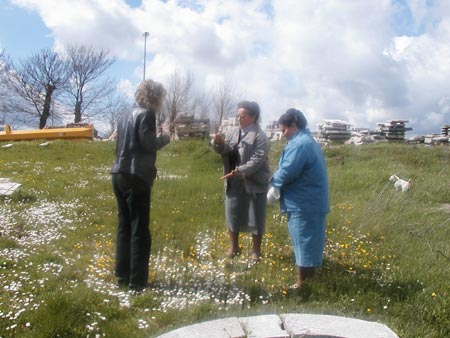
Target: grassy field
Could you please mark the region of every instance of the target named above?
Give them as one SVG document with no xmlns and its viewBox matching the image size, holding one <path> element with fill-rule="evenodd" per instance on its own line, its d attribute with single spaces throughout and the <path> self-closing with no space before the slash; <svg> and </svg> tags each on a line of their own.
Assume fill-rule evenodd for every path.
<svg viewBox="0 0 450 338">
<path fill-rule="evenodd" d="M 244 234 L 241 239 L 243 255 L 235 260 L 224 259 L 228 244 L 223 209 L 224 202 L 220 158 L 202 141 L 173 142 L 158 154 L 159 177 L 153 188 L 151 217 L 152 245 L 150 275 L 156 286 L 140 295 L 133 295 L 116 288 L 113 273 L 116 209 L 110 181 L 109 169 L 113 159 L 114 142 L 76 142 L 54 141 L 44 148 L 37 142 L 19 142 L 8 148 L 0 148 L 0 176 L 21 184 L 21 189 L 11 197 L 0 199 L 0 337 L 152 337 L 185 325 L 223 317 L 296 312 L 340 315 L 385 323 L 401 337 L 450 337 L 450 178 L 448 173 L 450 154 L 449 147 L 430 147 L 383 143 L 359 146 L 333 146 L 325 150 L 329 173 L 332 209 L 327 220 L 327 239 L 324 265 L 315 280 L 303 292 L 294 292 L 286 288 L 295 281 L 294 262 L 285 217 L 280 214 L 277 206 L 271 206 L 267 213 L 267 232 L 263 240 L 263 260 L 258 264 L 250 263 L 251 245 L 250 237 Z M 395 191 L 387 178 L 394 173 L 401 177 L 412 178 L 412 189 L 406 193 Z M 283 143 L 273 143 L 271 151 L 272 170 L 276 167 Z"/>
</svg>

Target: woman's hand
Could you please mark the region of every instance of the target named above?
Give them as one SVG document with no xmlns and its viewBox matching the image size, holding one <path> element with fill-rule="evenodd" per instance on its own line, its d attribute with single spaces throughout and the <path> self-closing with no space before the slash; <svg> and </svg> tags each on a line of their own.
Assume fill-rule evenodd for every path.
<svg viewBox="0 0 450 338">
<path fill-rule="evenodd" d="M 241 173 L 236 169 L 234 170 L 233 170 L 229 173 L 221 177 L 220 179 L 225 179 L 241 175 Z"/>
<path fill-rule="evenodd" d="M 224 144 L 224 138 L 222 134 L 219 133 L 214 135 L 213 140 L 216 145 L 220 145 Z"/>
</svg>

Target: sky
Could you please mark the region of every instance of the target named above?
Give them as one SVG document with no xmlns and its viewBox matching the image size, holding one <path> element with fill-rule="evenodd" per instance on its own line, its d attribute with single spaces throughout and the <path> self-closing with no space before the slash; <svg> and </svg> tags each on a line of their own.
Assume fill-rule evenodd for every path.
<svg viewBox="0 0 450 338">
<path fill-rule="evenodd" d="M 146 77 L 165 84 L 171 74 L 189 72 L 194 75 L 196 87 L 207 92 L 216 87 L 223 81 L 231 82 L 244 99 L 259 102 L 263 125 L 275 120 L 289 108 L 299 108 L 307 118 L 310 129 L 314 130 L 327 119 L 344 120 L 359 128 L 376 128 L 377 124 L 396 119 L 408 120 L 407 127 L 413 128 L 406 136 L 440 133 L 443 125 L 450 124 L 450 0 L 444 0 L 0 0 L 0 47 L 14 60 L 26 58 L 45 48 L 61 49 L 68 44 L 83 44 L 105 49 L 118 60 L 109 71 L 118 81 L 120 89 L 131 95 L 143 76 L 144 40 L 146 41 Z M 149 32 L 148 39 L 144 39 L 143 32 Z"/>
</svg>

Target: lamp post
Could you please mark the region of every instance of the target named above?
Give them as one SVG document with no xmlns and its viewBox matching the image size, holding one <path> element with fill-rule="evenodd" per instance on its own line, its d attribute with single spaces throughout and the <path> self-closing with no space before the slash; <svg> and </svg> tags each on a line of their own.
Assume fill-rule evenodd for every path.
<svg viewBox="0 0 450 338">
<path fill-rule="evenodd" d="M 146 61 L 146 42 L 148 35 L 149 37 L 149 32 L 145 32 L 143 33 L 144 39 L 144 62 L 143 75 L 143 79 L 145 82 L 145 77 Z"/>
</svg>

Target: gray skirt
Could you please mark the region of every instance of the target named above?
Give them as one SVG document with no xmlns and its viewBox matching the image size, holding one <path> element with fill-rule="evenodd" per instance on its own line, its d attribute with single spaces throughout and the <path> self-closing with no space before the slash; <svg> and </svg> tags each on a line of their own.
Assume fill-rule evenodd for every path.
<svg viewBox="0 0 450 338">
<path fill-rule="evenodd" d="M 265 231 L 265 224 L 266 204 L 267 198 L 265 193 L 251 195 L 246 193 L 244 186 L 238 183 L 228 184 L 226 193 L 225 206 L 225 215 L 227 226 L 230 231 L 235 233 L 240 232 L 250 232 L 256 235 L 263 235 Z"/>
</svg>

